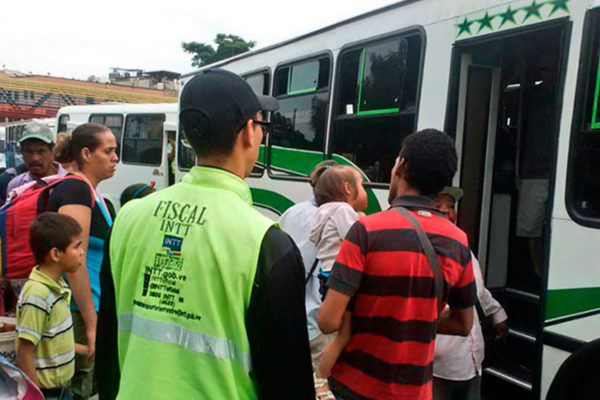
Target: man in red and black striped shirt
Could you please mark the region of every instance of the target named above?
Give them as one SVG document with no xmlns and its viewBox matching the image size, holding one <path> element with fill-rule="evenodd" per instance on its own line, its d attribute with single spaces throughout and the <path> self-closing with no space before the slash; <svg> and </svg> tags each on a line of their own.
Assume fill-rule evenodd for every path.
<svg viewBox="0 0 600 400">
<path fill-rule="evenodd" d="M 393 169 L 390 187 L 390 202 L 392 207 L 406 207 L 421 224 L 436 251 L 444 277 L 443 302 L 451 306 L 448 315 L 439 315 L 433 274 L 416 232 L 410 222 L 395 210 L 388 210 L 362 218 L 353 225 L 344 241 L 327 285 L 330 289 L 319 313 L 319 326 L 324 333 L 332 333 L 339 329 L 344 311 L 349 310 L 352 316 L 352 336 L 332 371 L 333 389 L 336 396 L 345 400 L 382 399 L 399 400 L 430 400 L 432 396 L 432 369 L 436 331 L 443 334 L 467 335 L 471 328 L 476 295 L 470 254 L 466 234 L 444 217 L 428 196 L 435 195 L 450 183 L 456 171 L 457 158 L 453 143 L 448 136 L 438 130 L 426 130 L 409 135 L 403 142 L 400 154 Z"/>
</svg>

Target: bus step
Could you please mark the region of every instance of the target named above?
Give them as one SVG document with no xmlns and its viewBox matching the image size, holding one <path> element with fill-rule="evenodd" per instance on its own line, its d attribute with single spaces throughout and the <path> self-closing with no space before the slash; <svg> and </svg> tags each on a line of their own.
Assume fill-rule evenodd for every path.
<svg viewBox="0 0 600 400">
<path fill-rule="evenodd" d="M 540 296 L 534 293 L 529 292 L 509 287 L 505 289 L 506 296 L 526 301 L 532 303 L 539 304 L 540 300 Z"/>
<path fill-rule="evenodd" d="M 530 393 L 533 389 L 532 385 L 531 372 L 524 369 L 519 371 L 518 373 L 497 367 L 486 367 L 484 370 L 484 374 L 487 374 L 502 381 L 510 384 L 526 391 Z"/>
<path fill-rule="evenodd" d="M 524 341 L 533 344 L 537 343 L 536 342 L 536 337 L 530 334 L 517 329 L 509 328 L 509 335 L 517 339 L 524 340 Z"/>
</svg>

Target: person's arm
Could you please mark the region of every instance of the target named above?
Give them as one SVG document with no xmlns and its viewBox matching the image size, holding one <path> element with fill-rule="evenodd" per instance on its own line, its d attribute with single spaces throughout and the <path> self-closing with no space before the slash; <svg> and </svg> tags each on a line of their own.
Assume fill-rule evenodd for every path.
<svg viewBox="0 0 600 400">
<path fill-rule="evenodd" d="M 505 340 L 508 334 L 508 317 L 505 311 L 498 301 L 494 299 L 491 293 L 485 286 L 479 263 L 476 258 L 472 255 L 474 275 L 477 287 L 477 292 L 478 300 L 481 306 L 483 313 L 487 317 L 492 317 L 496 333 L 495 340 L 501 341 Z"/>
<path fill-rule="evenodd" d="M 17 347 L 18 349 L 16 357 L 16 363 L 17 367 L 21 369 L 37 386 L 38 384 L 35 363 L 34 359 L 34 355 L 36 347 L 32 342 L 26 339 L 20 338 L 19 337 Z"/>
<path fill-rule="evenodd" d="M 88 360 L 93 359 L 95 352 L 95 338 L 97 321 L 97 317 L 93 301 L 87 265 L 84 258 L 84 261 L 79 269 L 75 272 L 66 274 L 68 282 L 72 290 L 74 300 L 81 314 L 86 326 L 86 334 L 88 341 Z M 82 246 L 86 255 L 87 253 L 91 220 L 91 208 L 80 204 L 71 204 L 62 206 L 58 210 L 59 213 L 70 216 L 78 222 L 82 229 Z"/>
<path fill-rule="evenodd" d="M 95 364 L 96 366 L 95 371 L 98 384 L 100 400 L 116 398 L 119 390 L 120 370 L 118 359 L 118 323 L 116 309 L 116 303 L 115 290 L 111 268 L 110 259 L 110 234 L 109 238 L 105 241 L 103 262 L 100 273 L 101 296 L 98 317 L 97 335 L 96 339 L 97 347 L 102 350 L 96 356 Z"/>
<path fill-rule="evenodd" d="M 261 400 L 280 399 L 296 399 L 301 400 L 315 398 L 305 307 L 304 267 L 300 254 L 290 237 L 275 227 L 271 227 L 266 234 L 261 245 L 258 265 L 250 302 L 246 317 L 246 327 L 251 351 L 252 373 L 257 384 L 258 396 Z"/>
<path fill-rule="evenodd" d="M 360 221 L 353 224 L 343 242 L 337 257 L 327 284 L 329 288 L 325 299 L 319 311 L 318 320 L 319 327 L 322 332 L 328 334 L 338 331 L 342 326 L 344 314 L 347 309 L 351 299 L 359 288 L 366 262 L 366 253 L 368 245 L 368 238 L 366 230 Z"/>
<path fill-rule="evenodd" d="M 351 316 L 350 312 L 346 311 L 343 317 L 343 321 L 338 333 L 331 343 L 327 346 L 321 357 L 318 367 L 316 375 L 319 378 L 327 378 L 331 375 L 331 371 L 350 339 L 351 335 Z"/>
<path fill-rule="evenodd" d="M 466 263 L 462 268 L 462 274 L 454 286 L 450 287 L 448 294 L 448 300 L 449 312 L 442 312 L 438 321 L 437 333 L 449 335 L 467 336 L 470 332 L 472 328 L 473 320 L 474 306 L 476 302 L 477 295 L 471 258 L 470 255 L 465 259 Z M 454 268 L 457 266 L 449 266 L 449 268 Z"/>
<path fill-rule="evenodd" d="M 17 325 L 16 339 L 16 365 L 20 368 L 37 384 L 36 370 L 34 356 L 36 347 L 38 346 L 43 334 L 46 330 L 51 309 L 49 304 L 45 300 L 46 296 L 41 293 L 34 295 L 30 285 L 26 284 L 22 290 L 19 301 L 18 309 L 19 309 Z"/>
<path fill-rule="evenodd" d="M 463 336 L 467 336 L 471 331 L 473 320 L 473 306 L 466 308 L 450 308 L 448 313 L 442 312 L 438 321 L 437 333 L 439 334 Z"/>
<path fill-rule="evenodd" d="M 350 301 L 351 297 L 332 288 L 329 288 L 326 297 L 319 310 L 318 321 L 319 329 L 325 334 L 331 334 L 339 331 L 342 327 L 344 314 Z"/>
</svg>

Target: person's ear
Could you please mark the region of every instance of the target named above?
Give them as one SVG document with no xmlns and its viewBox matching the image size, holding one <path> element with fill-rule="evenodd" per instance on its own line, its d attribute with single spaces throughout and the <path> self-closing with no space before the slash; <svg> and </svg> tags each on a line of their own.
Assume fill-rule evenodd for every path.
<svg viewBox="0 0 600 400">
<path fill-rule="evenodd" d="M 253 120 L 249 119 L 239 133 L 239 139 L 244 148 L 253 147 L 255 139 L 254 136 L 254 125 Z"/>
<path fill-rule="evenodd" d="M 344 188 L 344 192 L 347 198 L 351 198 L 354 192 L 354 189 L 351 183 L 347 181 L 345 181 L 343 186 Z"/>
<path fill-rule="evenodd" d="M 81 150 L 81 157 L 84 162 L 88 162 L 88 164 L 91 160 L 92 153 L 89 148 L 85 147 Z"/>
<path fill-rule="evenodd" d="M 407 166 L 406 161 L 404 158 L 400 158 L 399 163 L 398 161 L 398 166 L 396 169 L 396 175 L 401 178 L 403 177 L 407 170 Z"/>
<path fill-rule="evenodd" d="M 54 247 L 50 250 L 50 251 L 48 255 L 53 263 L 57 263 L 60 262 L 62 254 L 62 253 L 58 248 Z"/>
</svg>

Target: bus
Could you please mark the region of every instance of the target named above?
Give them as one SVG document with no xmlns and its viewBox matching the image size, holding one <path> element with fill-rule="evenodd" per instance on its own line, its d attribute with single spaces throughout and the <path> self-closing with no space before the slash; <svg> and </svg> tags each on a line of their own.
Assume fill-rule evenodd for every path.
<svg viewBox="0 0 600 400">
<path fill-rule="evenodd" d="M 101 183 L 100 189 L 107 199 L 118 209 L 120 205 L 118 199 L 125 188 L 136 183 L 154 183 L 156 189 L 161 189 L 175 182 L 175 172 L 171 166 L 176 164 L 169 162 L 169 154 L 175 155 L 175 149 L 169 150 L 169 146 L 175 146 L 178 116 L 178 103 L 165 103 L 163 104 L 120 104 L 69 106 L 60 109 L 57 116 L 56 132 L 70 132 L 78 125 L 89 122 L 99 123 L 108 127 L 115 135 L 118 145 L 117 152 L 119 156 L 117 171 L 114 177 Z M 179 150 L 179 157 L 193 157 L 193 151 L 189 146 Z M 183 159 L 184 164 L 189 162 Z"/>
<path fill-rule="evenodd" d="M 600 336 L 600 265 L 593 254 L 600 239 L 600 117 L 598 106 L 600 91 L 600 0 L 406 0 L 268 47 L 259 49 L 207 66 L 227 69 L 243 76 L 257 93 L 272 95 L 279 100 L 280 109 L 269 117 L 275 127 L 260 154 L 259 162 L 249 180 L 255 205 L 274 219 L 293 204 L 311 197 L 311 189 L 307 178 L 312 168 L 324 158 L 357 167 L 363 174 L 369 197 L 369 213 L 387 208 L 387 192 L 390 173 L 404 136 L 424 128 L 442 129 L 454 139 L 459 157 L 459 169 L 454 182 L 466 192 L 458 208 L 459 224 L 465 231 L 484 272 L 486 283 L 508 312 L 510 328 L 507 344 L 487 358 L 483 374 L 484 388 L 502 387 L 503 395 L 521 399 L 544 398 L 557 370 L 571 353 Z M 179 157 L 177 170 L 184 171 L 193 165 L 193 159 Z M 181 77 L 184 85 L 196 72 Z"/>
</svg>

